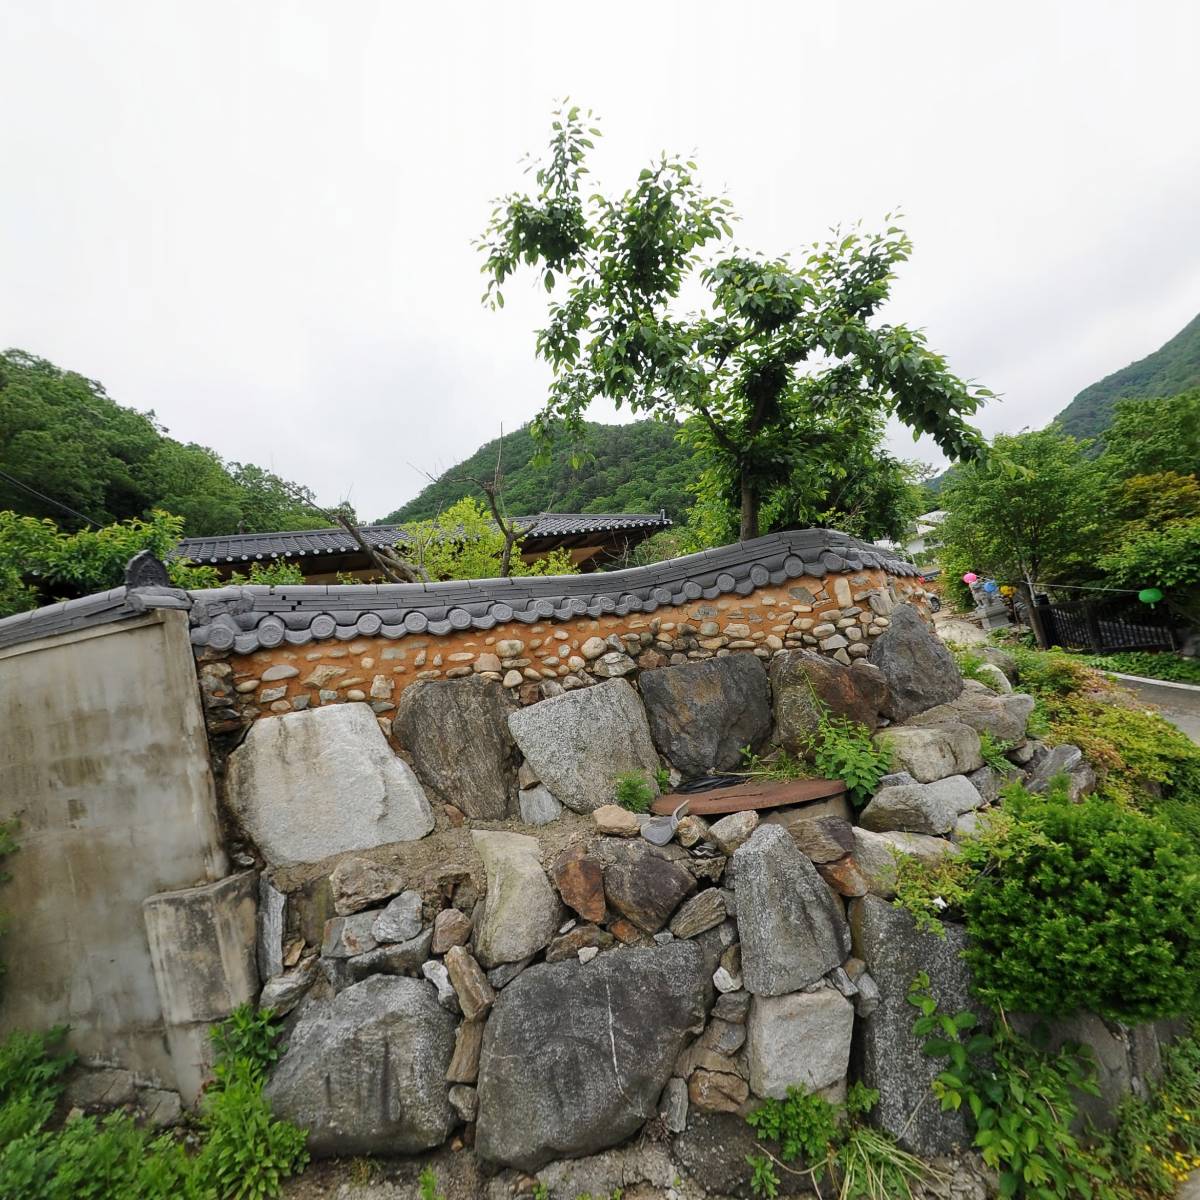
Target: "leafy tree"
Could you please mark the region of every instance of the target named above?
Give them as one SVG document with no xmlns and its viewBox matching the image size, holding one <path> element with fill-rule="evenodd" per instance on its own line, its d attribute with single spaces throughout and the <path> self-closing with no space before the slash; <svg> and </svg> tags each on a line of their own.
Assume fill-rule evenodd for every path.
<svg viewBox="0 0 1200 1200">
<path fill-rule="evenodd" d="M 481 505 L 471 497 L 464 497 L 433 520 L 409 523 L 403 527 L 408 537 L 405 556 L 420 565 L 432 580 L 495 578 L 500 576 L 506 540 Z M 574 574 L 575 570 L 567 550 L 556 550 L 527 564 L 514 554 L 510 567 L 510 575 L 517 576 Z"/>
<path fill-rule="evenodd" d="M 1159 529 L 1172 522 L 1200 517 L 1200 482 L 1195 475 L 1181 475 L 1173 471 L 1145 475 L 1137 475 L 1121 481 L 1114 487 L 1112 497 L 1113 512 L 1124 520 L 1116 539 L 1119 543 L 1138 532 Z"/>
<path fill-rule="evenodd" d="M 967 418 L 990 393 L 957 380 L 919 332 L 875 320 L 889 292 L 894 267 L 908 257 L 911 243 L 898 227 L 867 236 L 856 229 L 814 246 L 801 265 L 735 250 L 722 257 L 703 257 L 708 246 L 732 235 L 733 210 L 726 199 L 705 194 L 695 178 L 695 164 L 663 155 L 621 196 L 585 195 L 586 159 L 597 133 L 574 107 L 554 119 L 549 161 L 536 167 L 534 194 L 512 194 L 499 201 L 483 239 L 488 300 L 501 306 L 503 286 L 522 264 L 534 267 L 551 296 L 562 279 L 566 289 L 550 301 L 549 324 L 537 334 L 537 352 L 555 371 L 548 402 L 533 424 L 534 437 L 547 438 L 560 426 L 577 433 L 590 402 L 600 396 L 667 420 L 695 418 L 708 429 L 703 448 L 713 470 L 736 496 L 741 537 L 757 536 L 763 499 L 792 480 L 812 455 L 815 426 L 894 414 L 916 432 L 928 433 L 952 459 L 975 459 L 984 447 Z M 710 307 L 692 315 L 679 312 L 680 297 L 700 289 Z"/>
<path fill-rule="evenodd" d="M 1163 591 L 1167 600 L 1193 620 L 1200 620 L 1200 518 L 1174 521 L 1161 528 L 1146 528 L 1125 539 L 1117 548 L 1099 558 L 1099 565 L 1113 584 L 1133 589 L 1156 587 Z"/>
<path fill-rule="evenodd" d="M 252 464 L 226 463 L 211 449 L 170 439 L 151 413 L 143 414 L 115 403 L 100 384 L 17 349 L 0 354 L 0 508 L 36 518 L 48 517 L 73 529 L 90 522 L 109 523 L 134 517 L 148 518 L 155 508 L 178 514 L 189 536 L 311 528 L 323 523 L 308 505 L 312 494 Z"/>
<path fill-rule="evenodd" d="M 137 552 L 147 548 L 166 563 L 172 582 L 178 587 L 193 588 L 216 586 L 218 579 L 216 570 L 169 557 L 180 539 L 183 519 L 161 511 L 154 511 L 148 521 L 135 518 L 96 529 L 85 529 L 75 533 L 62 532 L 52 520 L 24 517 L 10 511 L 0 511 L 0 618 L 56 600 L 81 596 L 115 587 L 123 581 L 125 565 Z"/>
<path fill-rule="evenodd" d="M 1087 453 L 1088 444 L 1065 435 L 1054 425 L 1044 430 L 995 437 L 992 454 L 986 461 L 962 465 L 942 490 L 941 499 L 949 514 L 939 528 L 943 543 L 941 561 L 952 575 L 971 570 L 1032 588 L 1040 584 L 1093 575 L 1094 557 L 1101 525 L 1103 473 Z"/>
<path fill-rule="evenodd" d="M 1118 477 L 1175 472 L 1182 475 L 1195 474 L 1200 468 L 1200 387 L 1169 398 L 1143 400 L 1127 399 L 1116 401 L 1112 424 L 1104 436 L 1105 448 L 1103 458 L 1106 468 Z"/>
</svg>

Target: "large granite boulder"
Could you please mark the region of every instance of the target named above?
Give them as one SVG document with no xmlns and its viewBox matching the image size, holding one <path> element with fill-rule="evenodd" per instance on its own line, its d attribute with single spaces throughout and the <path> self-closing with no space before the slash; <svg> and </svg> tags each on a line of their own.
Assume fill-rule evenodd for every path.
<svg viewBox="0 0 1200 1200">
<path fill-rule="evenodd" d="M 474 830 L 471 837 L 483 861 L 487 878 L 487 896 L 475 932 L 475 955 L 486 969 L 526 959 L 547 945 L 557 930 L 563 912 L 559 899 L 540 862 L 538 842 L 534 837 L 514 833 Z"/>
<path fill-rule="evenodd" d="M 849 934 L 840 901 L 832 892 L 786 830 L 776 825 L 762 825 L 732 856 L 738 927 L 741 940 L 741 962 L 745 989 L 757 995 L 775 996 L 805 987 L 845 960 L 849 953 Z"/>
<path fill-rule="evenodd" d="M 908 725 L 890 727 L 876 735 L 876 744 L 889 749 L 892 755 L 894 770 L 907 772 L 920 783 L 929 783 L 955 775 L 968 774 L 984 765 L 979 734 L 971 727 L 960 722 L 924 726 Z"/>
<path fill-rule="evenodd" d="M 478 1079 L 479 1111 L 475 1148 L 481 1158 L 532 1172 L 553 1159 L 586 1155 L 623 1141 L 654 1115 L 660 1095 L 689 1036 L 702 1031 L 710 988 L 703 951 L 694 941 L 677 941 L 661 947 L 605 953 L 585 965 L 575 960 L 529 967 L 499 994 L 486 1028 Z"/>
<path fill-rule="evenodd" d="M 615 678 L 594 686 L 571 691 L 515 711 L 509 717 L 509 729 L 537 778 L 566 806 L 579 813 L 587 813 L 613 801 L 617 777 L 626 772 L 641 771 L 654 789 L 653 774 L 659 764 L 642 702 L 627 680 Z"/>
<path fill-rule="evenodd" d="M 953 827 L 958 814 L 951 799 L 937 793 L 932 785 L 914 783 L 886 787 L 879 790 L 859 815 L 859 824 L 865 829 L 876 832 L 900 831 L 931 835 L 947 834 Z"/>
<path fill-rule="evenodd" d="M 843 1084 L 848 1070 L 855 1013 L 852 1004 L 832 987 L 824 986 L 809 992 L 798 992 L 776 997 L 754 996 L 747 1026 L 747 1047 L 751 1091 L 759 1097 L 785 1099 L 789 1087 L 797 1087 L 806 1093 L 834 1089 Z"/>
<path fill-rule="evenodd" d="M 227 804 L 271 867 L 319 861 L 337 854 L 423 837 L 435 826 L 432 810 L 415 773 L 389 747 L 370 707 L 364 703 L 344 703 L 260 720 L 251 725 L 244 742 L 229 757 L 225 788 Z"/>
<path fill-rule="evenodd" d="M 943 858 L 961 852 L 955 844 L 941 837 L 905 832 L 893 831 L 878 833 L 857 826 L 854 830 L 854 843 L 853 860 L 867 883 L 867 889 L 872 894 L 888 899 L 895 895 L 899 857 L 905 855 L 913 856 L 929 867 L 936 867 Z"/>
<path fill-rule="evenodd" d="M 741 748 L 748 745 L 757 750 L 771 733 L 771 706 L 766 672 L 757 658 L 749 654 L 733 655 L 642 672 L 639 682 L 652 736 L 660 752 L 687 778 L 695 778 L 715 770 L 728 770 L 739 766 Z"/>
<path fill-rule="evenodd" d="M 288 1038 L 288 1049 L 272 1073 L 265 1093 L 275 1115 L 309 1130 L 309 1149 L 314 1155 L 409 1154 L 431 1149 L 444 1141 L 455 1124 L 444 1079 L 453 1053 L 455 1018 L 437 1003 L 435 988 L 417 979 L 376 975 L 344 990 L 330 1001 L 311 1001 Z"/>
<path fill-rule="evenodd" d="M 997 694 L 981 689 L 967 688 L 954 700 L 934 707 L 910 718 L 908 724 L 914 726 L 941 725 L 956 722 L 966 724 L 980 733 L 986 732 L 998 740 L 1014 742 L 1025 737 L 1026 725 L 1035 703 L 1034 697 L 1024 693 Z"/>
<path fill-rule="evenodd" d="M 776 740 L 792 754 L 805 754 L 818 726 L 823 709 L 865 725 L 872 731 L 879 727 L 882 715 L 889 709 L 889 693 L 885 678 L 877 670 L 847 666 L 810 650 L 793 650 L 777 654 L 771 659 L 770 676 L 776 725 Z"/>
<path fill-rule="evenodd" d="M 881 670 L 890 690 L 890 717 L 899 722 L 927 709 L 953 700 L 962 691 L 963 681 L 954 657 L 911 605 L 901 603 L 891 614 L 889 627 L 872 645 L 866 660 Z"/>
<path fill-rule="evenodd" d="M 929 975 L 932 993 L 947 1014 L 969 1009 L 984 1014 L 969 994 L 970 975 L 961 957 L 967 941 L 963 927 L 946 924 L 944 938 L 917 931 L 911 915 L 877 896 L 869 895 L 851 902 L 850 918 L 855 956 L 863 960 L 880 993 L 879 1005 L 860 1021 L 855 1044 L 856 1078 L 879 1092 L 879 1100 L 870 1117 L 874 1124 L 896 1137 L 904 1148 L 925 1156 L 948 1153 L 968 1143 L 969 1137 L 961 1112 L 943 1112 L 932 1096 L 930 1084 L 946 1063 L 926 1055 L 912 1025 L 918 1013 L 906 999 L 913 980 L 923 971 Z"/>
<path fill-rule="evenodd" d="M 454 804 L 469 818 L 495 820 L 504 818 L 510 811 L 516 796 L 515 744 L 508 726 L 508 717 L 517 707 L 499 682 L 473 677 L 461 680 L 428 680 L 415 682 L 403 691 L 393 725 L 394 735 L 411 755 L 418 775 L 428 791 L 444 804 Z"/>
</svg>

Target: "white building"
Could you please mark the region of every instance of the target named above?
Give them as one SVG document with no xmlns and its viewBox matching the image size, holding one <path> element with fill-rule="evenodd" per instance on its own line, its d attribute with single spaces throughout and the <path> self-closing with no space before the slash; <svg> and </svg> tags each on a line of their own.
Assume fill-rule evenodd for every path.
<svg viewBox="0 0 1200 1200">
<path fill-rule="evenodd" d="M 939 527 L 947 515 L 947 510 L 938 509 L 918 516 L 913 527 L 902 542 L 878 541 L 877 545 L 905 555 L 909 560 L 914 561 L 927 554 L 935 552 L 941 545 Z"/>
</svg>

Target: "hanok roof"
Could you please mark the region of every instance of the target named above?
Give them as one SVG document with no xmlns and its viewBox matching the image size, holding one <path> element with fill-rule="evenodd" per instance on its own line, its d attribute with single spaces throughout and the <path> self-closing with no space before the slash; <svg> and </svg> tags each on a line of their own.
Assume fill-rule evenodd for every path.
<svg viewBox="0 0 1200 1200">
<path fill-rule="evenodd" d="M 329 639 L 345 640 L 378 634 L 392 639 L 414 634 L 441 636 L 464 629 L 486 630 L 507 622 L 565 621 L 584 615 L 646 613 L 728 595 L 747 595 L 764 585 L 783 585 L 790 579 L 875 568 L 900 577 L 920 575 L 917 567 L 879 548 L 834 531 L 813 529 L 778 533 L 650 565 L 588 575 L 507 578 L 410 584 L 231 586 L 189 592 L 165 586 L 166 573 L 158 566 L 161 582 L 154 584 L 154 571 L 139 576 L 130 570 L 130 586 L 0 619 L 0 648 L 83 628 L 125 620 L 155 608 L 188 609 L 193 645 L 242 654 L 286 643 L 297 646 Z"/>
<path fill-rule="evenodd" d="M 359 547 L 350 533 L 341 528 L 323 529 L 182 539 L 178 546 L 177 555 L 204 564 L 244 563 L 273 559 L 291 559 L 357 553 Z M 664 514 L 568 514 L 543 513 L 515 519 L 521 526 L 532 526 L 522 539 L 525 551 L 544 551 L 577 539 L 626 533 L 637 535 L 637 540 L 673 524 Z M 365 538 L 373 546 L 392 546 L 408 539 L 400 525 L 359 526 Z"/>
</svg>

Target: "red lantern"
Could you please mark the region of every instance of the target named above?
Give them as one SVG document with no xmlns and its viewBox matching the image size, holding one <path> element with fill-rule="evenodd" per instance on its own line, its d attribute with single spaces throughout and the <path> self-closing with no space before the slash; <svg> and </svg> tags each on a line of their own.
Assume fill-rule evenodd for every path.
<svg viewBox="0 0 1200 1200">
<path fill-rule="evenodd" d="M 969 585 L 976 583 L 979 577 L 973 572 L 969 571 L 962 576 L 963 582 Z"/>
</svg>

